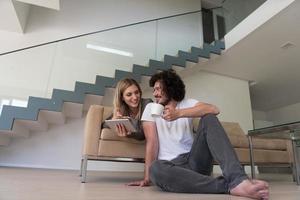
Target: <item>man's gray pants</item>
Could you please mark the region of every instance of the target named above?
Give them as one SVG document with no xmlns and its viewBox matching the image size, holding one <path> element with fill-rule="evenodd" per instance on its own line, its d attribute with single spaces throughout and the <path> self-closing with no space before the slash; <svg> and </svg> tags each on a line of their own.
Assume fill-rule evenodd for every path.
<svg viewBox="0 0 300 200">
<path fill-rule="evenodd" d="M 229 193 L 229 191 L 244 180 L 248 178 L 243 168 L 240 163 L 234 150 L 224 130 L 217 117 L 212 114 L 208 114 L 202 117 L 190 152 L 180 155 L 171 161 L 163 160 L 157 160 L 153 162 L 150 168 L 150 178 L 153 183 L 165 191 L 183 193 L 211 193 L 215 194 L 220 193 Z M 216 177 L 211 176 L 214 160 L 218 162 L 222 170 L 222 176 Z"/>
</svg>

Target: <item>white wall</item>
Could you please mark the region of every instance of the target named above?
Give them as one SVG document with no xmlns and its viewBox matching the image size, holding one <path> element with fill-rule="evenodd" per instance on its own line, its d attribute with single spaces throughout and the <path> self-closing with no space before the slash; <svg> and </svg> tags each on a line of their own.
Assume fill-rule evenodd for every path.
<svg viewBox="0 0 300 200">
<path fill-rule="evenodd" d="M 196 99 L 202 102 L 210 103 L 216 105 L 221 111 L 218 117 L 222 121 L 234 122 L 238 122 L 246 134 L 248 130 L 253 129 L 252 118 L 252 114 L 248 82 L 242 80 L 229 77 L 201 71 L 194 75 L 183 79 L 185 83 L 186 87 L 186 97 Z M 152 97 L 152 91 L 148 90 L 143 94 L 148 97 Z"/>
<path fill-rule="evenodd" d="M 253 117 L 255 124 L 255 128 L 260 128 L 275 125 L 300 121 L 300 102 L 298 103 L 282 107 L 264 112 L 265 111 L 253 111 Z"/>
<path fill-rule="evenodd" d="M 254 127 L 255 129 L 267 127 L 272 126 L 275 124 L 271 121 L 268 121 L 267 112 L 255 110 L 252 111 L 253 115 L 253 121 Z"/>
<path fill-rule="evenodd" d="M 289 123 L 297 121 L 300 121 L 300 103 L 298 103 L 291 105 L 287 106 L 272 110 L 267 112 L 267 118 L 271 121 L 276 125 L 285 123 Z"/>
<path fill-rule="evenodd" d="M 248 83 L 249 82 L 241 80 L 228 77 L 205 72 L 200 71 L 199 73 L 193 76 L 184 79 L 187 89 L 187 96 L 193 98 L 197 99 L 200 101 L 211 103 L 217 106 L 220 110 L 219 119 L 222 121 L 234 122 L 238 122 L 246 134 L 248 130 L 253 128 L 252 121 L 252 115 L 250 97 Z"/>
<path fill-rule="evenodd" d="M 79 169 L 81 156 L 81 151 L 83 135 L 84 119 L 73 119 L 68 121 L 65 125 L 59 126 L 51 126 L 49 131 L 33 133 L 29 138 L 15 138 L 9 146 L 5 147 L 0 147 L 0 165 L 5 166 L 22 166 L 27 167 L 50 168 L 75 169 Z M 245 133 L 248 129 L 252 129 L 252 118 L 248 85 L 246 81 L 204 72 L 200 72 L 193 76 L 185 79 L 187 93 L 186 97 L 194 98 L 199 100 L 217 105 L 221 111 L 219 118 L 224 121 L 228 121 L 239 122 Z M 139 170 L 143 170 L 143 164 L 131 164 L 107 162 L 90 162 L 88 169 L 127 171 Z M 152 97 L 151 90 L 148 90 L 144 96 Z"/>
<path fill-rule="evenodd" d="M 15 98 L 25 100 L 27 100 L 28 96 L 37 96 L 42 97 L 46 96 L 46 92 L 48 87 L 49 78 L 50 76 L 54 58 L 54 53 L 56 49 L 57 44 L 52 44 L 44 47 L 40 47 L 32 49 L 26 52 L 19 52 L 3 56 L 0 56 L 0 65 L 1 69 L 0 78 L 0 97 L 9 98 Z"/>
<path fill-rule="evenodd" d="M 254 110 L 252 111 L 253 115 L 253 118 L 259 120 L 267 120 L 267 113 L 263 111 Z"/>
<path fill-rule="evenodd" d="M 254 129 L 258 129 L 272 126 L 274 125 L 274 123 L 270 121 L 260 120 L 253 120 L 254 125 Z"/>
</svg>

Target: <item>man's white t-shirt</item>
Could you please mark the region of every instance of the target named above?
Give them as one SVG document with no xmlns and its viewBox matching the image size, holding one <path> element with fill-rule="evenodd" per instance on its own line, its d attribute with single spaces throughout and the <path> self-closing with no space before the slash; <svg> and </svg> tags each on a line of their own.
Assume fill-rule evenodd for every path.
<svg viewBox="0 0 300 200">
<path fill-rule="evenodd" d="M 193 141 L 192 118 L 180 118 L 173 121 L 167 121 L 160 117 L 151 117 L 151 105 L 154 103 L 148 103 L 143 113 L 141 120 L 144 121 L 151 121 L 156 123 L 157 130 L 159 142 L 159 149 L 158 160 L 171 160 L 175 158 L 179 155 L 190 151 Z M 194 99 L 184 99 L 177 103 L 176 109 L 180 109 L 187 108 L 195 106 L 198 101 Z"/>
</svg>

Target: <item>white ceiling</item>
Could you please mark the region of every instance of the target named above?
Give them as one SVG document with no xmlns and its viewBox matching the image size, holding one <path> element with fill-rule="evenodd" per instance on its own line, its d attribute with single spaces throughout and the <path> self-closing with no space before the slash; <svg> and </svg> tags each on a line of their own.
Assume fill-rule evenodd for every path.
<svg viewBox="0 0 300 200">
<path fill-rule="evenodd" d="M 22 2 L 28 4 L 39 6 L 51 9 L 59 10 L 60 8 L 60 0 L 13 0 L 15 1 Z"/>
<path fill-rule="evenodd" d="M 1 0 L 0 3 L 0 19 L 6 19 L 0 21 L 0 30 L 4 31 L 8 31 L 20 33 L 24 33 L 24 31 L 26 27 L 27 21 L 31 6 L 37 6 L 58 10 L 60 9 L 60 0 Z"/>
<path fill-rule="evenodd" d="M 241 41 L 231 48 L 227 50 L 224 54 L 210 64 L 204 67 L 205 70 L 246 80 L 255 81 L 253 86 L 250 87 L 252 105 L 253 109 L 266 111 L 293 104 L 300 102 L 300 93 L 298 89 L 300 82 L 300 28 L 299 24 L 300 16 L 300 1 L 295 1 L 291 5 L 272 18 Z M 294 44 L 289 48 L 282 48 L 280 47 L 288 43 Z"/>
</svg>

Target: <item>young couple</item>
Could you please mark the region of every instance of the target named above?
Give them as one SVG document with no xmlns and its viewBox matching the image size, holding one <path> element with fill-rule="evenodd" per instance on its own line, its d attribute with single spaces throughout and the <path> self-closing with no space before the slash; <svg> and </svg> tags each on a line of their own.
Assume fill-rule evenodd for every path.
<svg viewBox="0 0 300 200">
<path fill-rule="evenodd" d="M 221 193 L 247 197 L 255 199 L 269 199 L 269 193 L 268 184 L 260 180 L 250 180 L 241 166 L 228 138 L 216 115 L 221 111 L 215 106 L 210 104 L 199 102 L 197 100 L 185 98 L 185 86 L 181 78 L 172 70 L 160 72 L 152 76 L 149 82 L 151 87 L 153 87 L 153 95 L 156 102 L 165 105 L 162 117 L 152 117 L 150 112 L 152 103 L 150 99 L 141 99 L 142 92 L 137 82 L 131 79 L 125 79 L 119 82 L 117 86 L 114 101 L 114 110 L 112 118 L 117 118 L 125 116 L 130 116 L 136 120 L 136 127 L 138 131 L 135 133 L 128 132 L 125 127 L 119 126 L 116 131 L 120 137 L 131 137 L 139 140 L 146 139 L 145 171 L 143 180 L 130 183 L 127 185 L 134 186 L 147 186 L 151 183 L 159 187 L 165 191 L 183 193 L 206 193 L 217 194 Z M 222 176 L 216 177 L 211 177 L 214 159 L 218 162 L 222 170 Z M 193 138 L 192 123 L 192 118 L 201 117 L 196 136 Z"/>
</svg>

